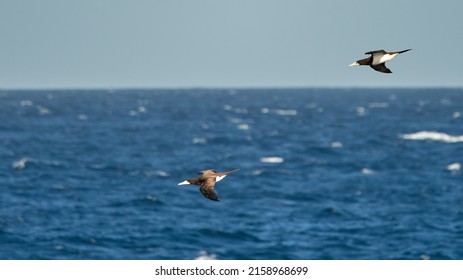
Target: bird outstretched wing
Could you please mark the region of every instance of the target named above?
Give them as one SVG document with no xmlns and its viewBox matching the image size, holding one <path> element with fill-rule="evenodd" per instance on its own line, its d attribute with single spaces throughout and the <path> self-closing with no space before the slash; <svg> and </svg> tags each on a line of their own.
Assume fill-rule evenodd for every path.
<svg viewBox="0 0 463 280">
<path fill-rule="evenodd" d="M 380 63 L 382 64 L 370 65 L 370 67 L 377 71 L 384 73 L 392 73 L 392 71 L 384 65 L 386 64 L 384 63 Z"/>
<path fill-rule="evenodd" d="M 238 169 L 236 169 L 234 170 L 229 171 L 225 172 L 220 172 L 216 173 L 216 176 L 222 176 L 234 173 L 240 170 Z"/>
<path fill-rule="evenodd" d="M 200 192 L 207 198 L 211 200 L 218 201 L 219 201 L 218 198 L 217 194 L 214 190 L 215 182 L 216 182 L 215 177 L 211 177 L 211 178 L 206 179 L 203 183 L 200 188 Z"/>
<path fill-rule="evenodd" d="M 375 51 L 371 51 L 364 53 L 368 55 L 379 54 L 386 54 L 386 51 L 384 50 L 373 50 Z"/>
</svg>

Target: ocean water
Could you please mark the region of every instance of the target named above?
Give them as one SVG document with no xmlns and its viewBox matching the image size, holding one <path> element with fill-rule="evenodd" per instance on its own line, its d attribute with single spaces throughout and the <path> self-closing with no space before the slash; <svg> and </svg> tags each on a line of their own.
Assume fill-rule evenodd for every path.
<svg viewBox="0 0 463 280">
<path fill-rule="evenodd" d="M 463 89 L 187 89 L 181 90 L 132 90 L 0 91 L 0 259 L 365 259 L 463 259 L 463 112 Z M 239 172 L 230 175 L 216 185 L 220 202 L 211 201 L 202 196 L 197 186 L 177 186 L 180 181 L 197 176 L 198 171 L 211 168 L 222 171 L 240 168 Z"/>
</svg>

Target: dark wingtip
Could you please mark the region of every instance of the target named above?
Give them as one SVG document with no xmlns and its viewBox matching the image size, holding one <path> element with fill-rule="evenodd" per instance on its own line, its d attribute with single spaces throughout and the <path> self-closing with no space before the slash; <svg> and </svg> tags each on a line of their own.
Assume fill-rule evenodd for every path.
<svg viewBox="0 0 463 280">
<path fill-rule="evenodd" d="M 407 49 L 405 50 L 397 52 L 400 53 L 398 54 L 403 53 L 411 50 L 413 49 Z"/>
<path fill-rule="evenodd" d="M 375 53 L 386 53 L 385 50 L 382 49 L 380 50 L 369 51 L 364 54 L 368 55 L 373 55 Z"/>
</svg>

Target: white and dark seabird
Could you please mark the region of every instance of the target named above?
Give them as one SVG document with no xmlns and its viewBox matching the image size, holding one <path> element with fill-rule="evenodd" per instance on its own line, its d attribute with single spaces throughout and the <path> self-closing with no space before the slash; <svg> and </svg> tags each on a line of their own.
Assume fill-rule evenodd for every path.
<svg viewBox="0 0 463 280">
<path fill-rule="evenodd" d="M 365 54 L 370 55 L 370 57 L 356 61 L 348 66 L 355 66 L 368 65 L 375 70 L 384 73 L 393 73 L 390 69 L 385 66 L 385 62 L 389 61 L 395 58 L 397 55 L 412 50 L 410 49 L 406 49 L 406 50 L 394 52 L 387 52 L 383 50 L 370 51 L 365 53 Z"/>
<path fill-rule="evenodd" d="M 217 194 L 214 190 L 215 183 L 221 180 L 229 174 L 237 172 L 239 169 L 234 170 L 226 172 L 217 172 L 212 169 L 210 170 L 205 170 L 198 173 L 202 175 L 200 177 L 188 179 L 178 184 L 179 185 L 187 185 L 191 184 L 200 186 L 200 192 L 207 198 L 215 201 L 219 201 Z"/>
</svg>

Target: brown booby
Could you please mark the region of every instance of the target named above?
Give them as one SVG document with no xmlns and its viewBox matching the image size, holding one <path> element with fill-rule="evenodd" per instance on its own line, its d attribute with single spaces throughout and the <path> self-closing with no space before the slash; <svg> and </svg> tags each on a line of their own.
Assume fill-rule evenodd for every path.
<svg viewBox="0 0 463 280">
<path fill-rule="evenodd" d="M 348 66 L 355 66 L 368 65 L 375 70 L 380 72 L 387 73 L 392 73 L 392 71 L 385 66 L 385 62 L 389 61 L 395 58 L 397 55 L 412 50 L 410 49 L 406 49 L 406 50 L 394 52 L 387 52 L 383 50 L 370 51 L 365 53 L 365 54 L 370 55 L 370 57 L 356 61 Z"/>
<path fill-rule="evenodd" d="M 217 172 L 212 169 L 210 170 L 205 170 L 198 173 L 202 175 L 200 177 L 188 179 L 178 184 L 179 185 L 186 185 L 191 184 L 200 186 L 200 192 L 207 198 L 215 201 L 219 201 L 216 193 L 214 190 L 215 183 L 221 180 L 229 174 L 237 172 L 239 169 L 234 170 L 226 172 Z"/>
</svg>

